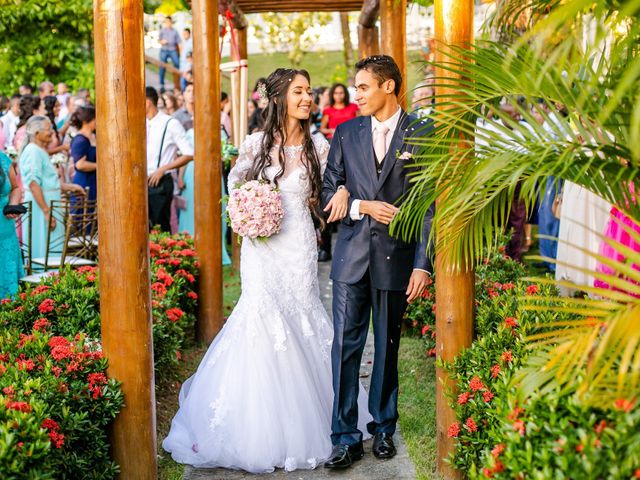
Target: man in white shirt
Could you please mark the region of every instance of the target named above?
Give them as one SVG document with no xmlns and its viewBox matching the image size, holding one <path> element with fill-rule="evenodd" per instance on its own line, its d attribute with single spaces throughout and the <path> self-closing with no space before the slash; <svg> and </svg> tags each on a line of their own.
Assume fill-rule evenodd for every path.
<svg viewBox="0 0 640 480">
<path fill-rule="evenodd" d="M 6 141 L 6 147 L 13 146 L 13 139 L 19 122 L 20 104 L 20 95 L 16 94 L 11 97 L 9 109 L 6 114 L 2 117 L 1 121 Z"/>
<path fill-rule="evenodd" d="M 157 107 L 158 99 L 158 92 L 152 87 L 146 87 L 147 167 L 149 194 L 149 216 L 150 226 L 159 225 L 162 231 L 170 232 L 171 204 L 173 198 L 174 184 L 171 173 L 193 159 L 193 149 L 186 137 L 184 129 L 179 121 L 159 111 Z"/>
</svg>

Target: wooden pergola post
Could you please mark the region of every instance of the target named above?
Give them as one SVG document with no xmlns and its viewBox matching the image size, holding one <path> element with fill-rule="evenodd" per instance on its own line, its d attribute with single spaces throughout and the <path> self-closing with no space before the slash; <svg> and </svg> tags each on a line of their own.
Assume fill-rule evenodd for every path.
<svg viewBox="0 0 640 480">
<path fill-rule="evenodd" d="M 380 8 L 380 0 L 366 0 L 363 4 L 359 18 L 358 31 L 358 54 L 360 59 L 375 55 L 380 53 L 380 49 L 379 30 L 376 24 Z"/>
<path fill-rule="evenodd" d="M 220 90 L 218 6 L 210 0 L 192 0 L 192 10 L 193 40 L 195 112 L 194 118 L 195 138 L 195 167 L 194 171 L 195 185 L 195 242 L 200 261 L 199 299 L 200 307 L 197 329 L 198 338 L 208 345 L 223 326 L 222 253 L 221 197 L 221 174 L 222 170 L 219 108 L 220 100 Z"/>
<path fill-rule="evenodd" d="M 472 268 L 465 266 L 460 270 L 454 270 L 452 261 L 441 248 L 436 248 L 436 306 L 437 357 L 445 361 L 452 361 L 461 350 L 471 345 L 473 338 L 474 296 L 474 273 Z M 446 46 L 453 45 L 469 48 L 473 38 L 474 0 L 435 0 L 435 34 L 438 45 L 436 55 L 437 63 L 449 61 L 456 55 Z M 454 450 L 454 439 L 447 436 L 449 426 L 456 421 L 455 414 L 448 404 L 445 394 L 447 390 L 455 390 L 455 384 L 442 368 L 437 368 L 436 395 L 438 467 L 441 475 L 447 479 L 462 478 L 462 474 L 451 467 L 445 460 Z M 436 67 L 436 78 L 448 78 L 448 85 L 437 87 L 437 95 L 453 95 L 457 93 L 456 85 L 459 78 L 448 70 Z M 444 204 L 447 200 L 445 195 L 437 200 Z M 470 138 L 466 148 L 473 148 Z"/>
<path fill-rule="evenodd" d="M 380 0 L 381 43 L 381 53 L 388 55 L 394 58 L 400 69 L 403 79 L 403 83 L 399 97 L 399 101 L 403 109 L 407 107 L 406 91 L 407 77 L 407 57 L 406 34 L 406 22 L 407 0 Z"/>
<path fill-rule="evenodd" d="M 120 479 L 154 480 L 157 474 L 154 376 L 149 265 L 147 186 L 143 28 L 143 8 L 140 0 L 96 0 L 94 6 L 94 25 L 96 85 L 97 136 L 98 174 L 98 194 L 100 281 L 100 303 L 103 351 L 109 362 L 108 374 L 122 382 L 125 406 L 114 421 L 111 438 L 113 455 L 121 470 Z"/>
</svg>

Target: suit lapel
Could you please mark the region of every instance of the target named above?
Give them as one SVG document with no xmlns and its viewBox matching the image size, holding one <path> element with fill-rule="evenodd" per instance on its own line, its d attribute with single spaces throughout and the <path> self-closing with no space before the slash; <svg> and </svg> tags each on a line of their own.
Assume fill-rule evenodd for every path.
<svg viewBox="0 0 640 480">
<path fill-rule="evenodd" d="M 382 172 L 376 182 L 377 186 L 376 189 L 376 193 L 381 189 L 388 176 L 396 163 L 397 157 L 396 153 L 401 150 L 404 143 L 406 131 L 410 123 L 409 118 L 406 112 L 402 110 L 399 120 L 389 147 L 388 152 L 383 164 Z"/>
<path fill-rule="evenodd" d="M 362 158 L 364 163 L 362 167 L 366 173 L 369 179 L 371 187 L 375 188 L 377 184 L 377 181 L 375 169 L 375 161 L 373 157 L 373 144 L 371 128 L 371 116 L 362 116 L 360 124 L 358 134 L 360 146 L 362 150 Z"/>
</svg>

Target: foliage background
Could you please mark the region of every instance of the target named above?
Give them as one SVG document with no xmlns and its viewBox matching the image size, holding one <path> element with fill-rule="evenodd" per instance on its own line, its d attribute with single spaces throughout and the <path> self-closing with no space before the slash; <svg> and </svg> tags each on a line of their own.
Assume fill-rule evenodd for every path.
<svg viewBox="0 0 640 480">
<path fill-rule="evenodd" d="M 74 90 L 81 87 L 94 88 L 93 59 L 93 5 L 91 0 L 0 0 L 0 84 L 7 93 L 17 91 L 19 85 L 24 83 L 37 84 L 47 79 L 54 82 L 65 81 Z"/>
</svg>

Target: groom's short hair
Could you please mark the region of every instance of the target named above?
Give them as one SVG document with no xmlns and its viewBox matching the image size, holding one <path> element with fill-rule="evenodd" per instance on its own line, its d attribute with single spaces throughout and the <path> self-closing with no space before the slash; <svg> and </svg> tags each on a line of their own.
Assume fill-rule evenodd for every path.
<svg viewBox="0 0 640 480">
<path fill-rule="evenodd" d="M 372 74 L 378 81 L 379 85 L 388 80 L 394 80 L 395 84 L 394 92 L 397 97 L 399 95 L 402 83 L 402 75 L 398 66 L 392 57 L 387 55 L 374 55 L 361 60 L 356 63 L 356 72 L 362 70 L 366 70 Z"/>
</svg>

